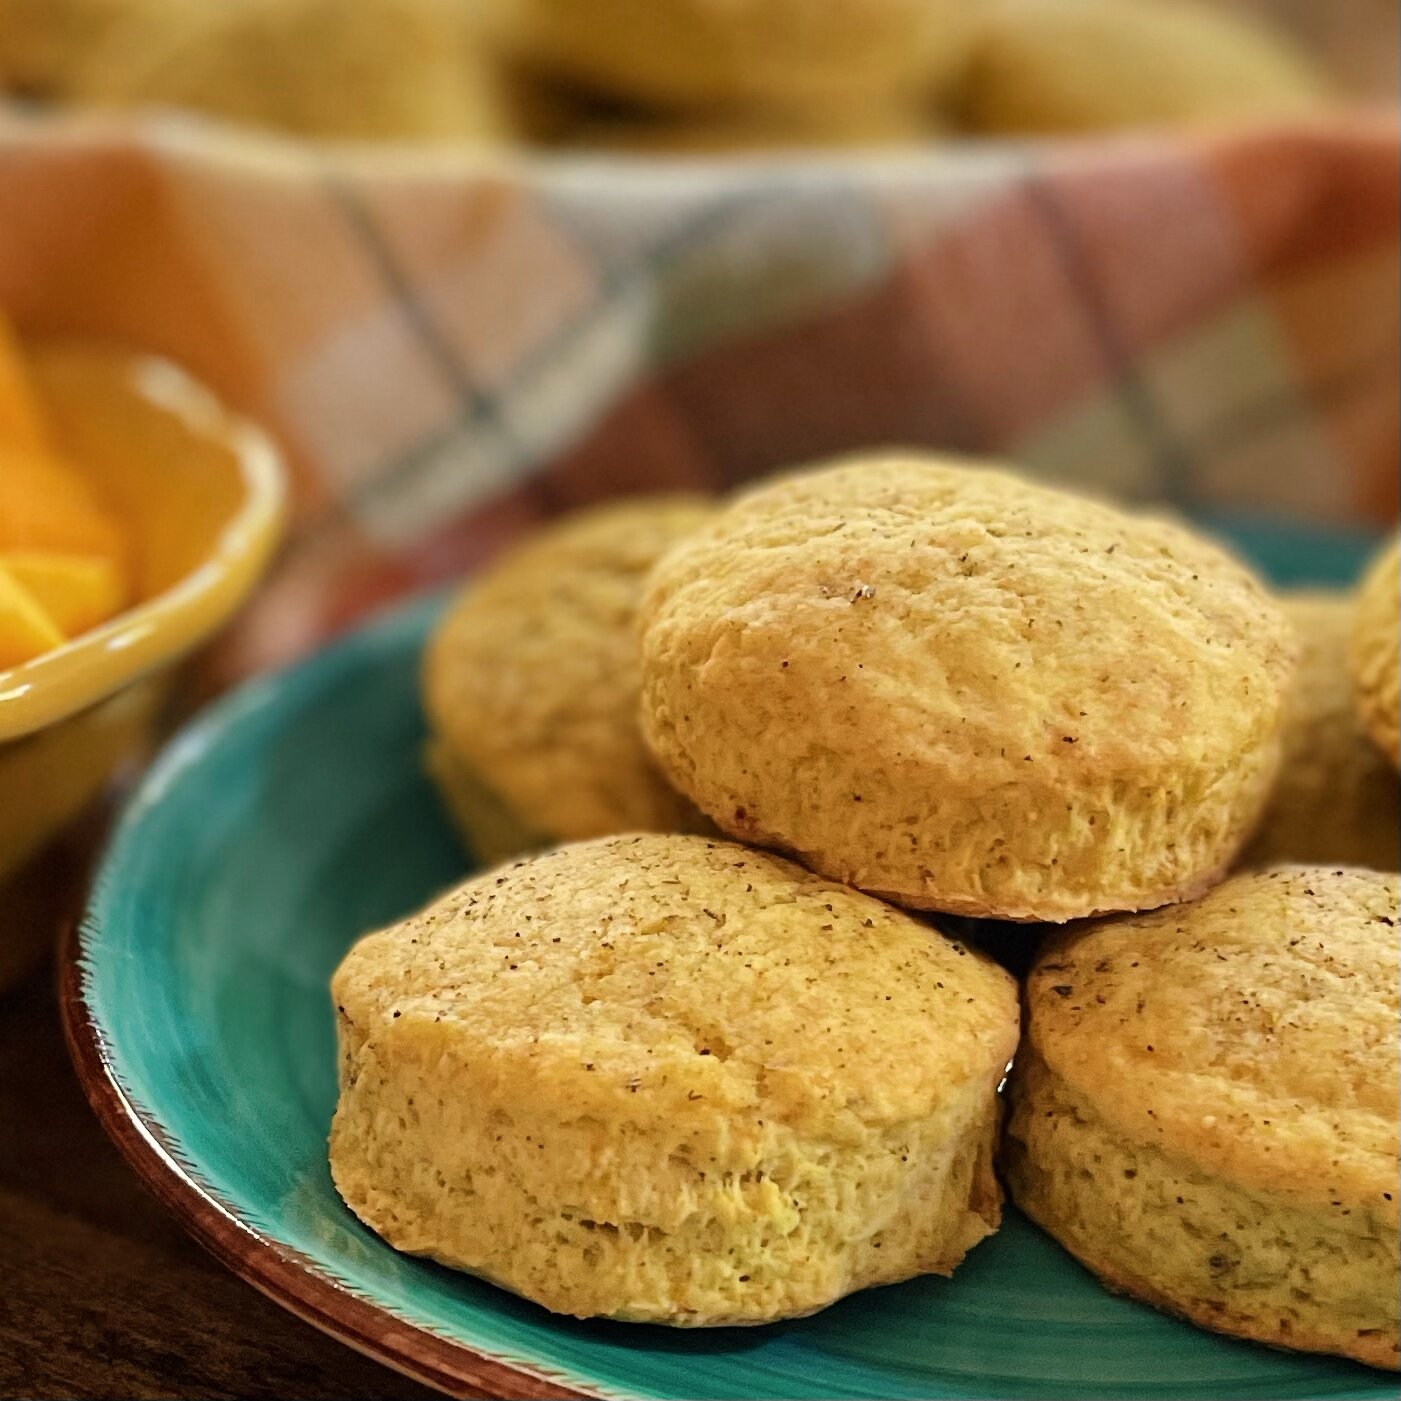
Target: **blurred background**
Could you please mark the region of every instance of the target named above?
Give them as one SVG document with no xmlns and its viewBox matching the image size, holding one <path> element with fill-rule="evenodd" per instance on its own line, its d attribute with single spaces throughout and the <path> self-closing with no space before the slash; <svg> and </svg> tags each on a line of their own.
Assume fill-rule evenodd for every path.
<svg viewBox="0 0 1401 1401">
<path fill-rule="evenodd" d="M 271 432 L 291 464 L 293 543 L 262 602 L 220 657 L 221 681 L 289 657 L 405 591 L 460 573 L 538 517 L 594 497 L 654 485 L 720 486 L 791 462 L 881 441 L 995 454 L 1123 496 L 1368 523 L 1395 510 L 1397 4 L 1380 0 L 644 0 L 0 0 L 0 80 L 11 95 L 0 129 L 0 303 L 29 335 L 100 337 L 170 356 Z"/>
<path fill-rule="evenodd" d="M 0 597 L 0 984 L 17 981 L 79 899 L 112 774 L 131 773 L 173 716 L 241 678 L 293 659 L 405 595 L 461 577 L 545 517 L 598 498 L 664 486 L 718 490 L 776 468 L 860 447 L 904 443 L 1015 460 L 1032 473 L 1220 521 L 1306 523 L 1356 547 L 1394 524 L 1398 494 L 1398 0 L 0 0 L 0 311 L 17 333 L 0 358 L 0 591 L 7 533 L 63 497 L 61 540 L 145 562 L 120 596 L 100 568 L 80 577 L 109 613 L 157 598 L 235 518 L 244 550 L 195 613 L 167 614 L 166 674 L 199 647 L 174 694 L 115 675 L 66 678 L 85 768 L 34 818 L 41 736 L 13 717 L 36 696 L 7 683 L 3 647 L 59 635 Z M 0 1156 L 0 1247 L 23 1285 L 0 1329 L 0 1395 L 406 1395 L 418 1392 L 282 1318 L 195 1253 L 122 1173 L 71 1084 L 42 972 L 0 1004 L 0 1116 L 34 1125 L 20 1152 Z M 31 364 L 44 417 L 132 529 L 124 542 L 54 474 L 5 366 Z M 245 510 L 230 482 L 260 453 L 226 415 L 242 415 L 288 480 Z M 101 346 L 105 370 L 64 356 Z M 33 587 L 59 587 L 29 560 Z"/>
<path fill-rule="evenodd" d="M 1392 100 L 1397 76 L 1397 11 L 1392 0 L 984 0 L 879 0 L 871 4 L 684 0 L 654 6 L 638 0 L 361 0 L 352 6 L 332 0 L 6 0 L 0 12 L 0 76 L 14 98 L 55 106 L 180 108 L 308 137 L 680 152 L 688 151 L 917 142 L 984 131 L 1088 129 L 1283 112 L 1331 95 Z"/>
</svg>

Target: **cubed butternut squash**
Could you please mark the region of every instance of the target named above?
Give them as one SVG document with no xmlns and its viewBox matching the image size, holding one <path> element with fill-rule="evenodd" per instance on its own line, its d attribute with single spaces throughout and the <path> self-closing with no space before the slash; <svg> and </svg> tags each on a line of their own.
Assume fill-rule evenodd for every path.
<svg viewBox="0 0 1401 1401">
<path fill-rule="evenodd" d="M 94 556 L 106 560 L 120 570 L 125 566 L 124 540 L 115 522 L 106 515 L 83 477 L 54 454 L 0 441 L 0 552 L 54 552 Z"/>
<path fill-rule="evenodd" d="M 19 665 L 62 644 L 65 639 L 54 622 L 25 588 L 17 582 L 7 570 L 0 568 L 0 670 Z"/>
<path fill-rule="evenodd" d="M 126 604 L 126 589 L 121 573 L 110 560 L 99 557 L 50 552 L 0 552 L 0 566 L 31 595 L 64 635 L 69 638 L 82 634 L 120 611 Z"/>
</svg>

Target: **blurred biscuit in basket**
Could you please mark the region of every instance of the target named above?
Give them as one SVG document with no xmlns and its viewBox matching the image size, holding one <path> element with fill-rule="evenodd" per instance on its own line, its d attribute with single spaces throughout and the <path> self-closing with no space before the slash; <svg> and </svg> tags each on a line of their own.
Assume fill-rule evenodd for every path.
<svg viewBox="0 0 1401 1401">
<path fill-rule="evenodd" d="M 237 0 L 207 0 L 137 0 L 75 63 L 61 96 L 101 106 L 181 108 L 301 136 L 351 140 L 479 141 L 500 138 L 514 129 L 509 94 L 502 78 L 474 45 L 455 0 Z"/>
<path fill-rule="evenodd" d="M 1394 1369 L 1398 1358 L 1398 877 L 1360 870 L 1287 867 L 1235 876 L 1194 905 L 1072 927 L 1044 945 L 1027 984 L 1027 1027 L 1008 1090 L 1014 1105 L 1003 1150 L 1007 1181 L 1018 1205 L 1110 1286 L 1210 1328 L 1278 1346 L 1331 1353 Z"/>
<path fill-rule="evenodd" d="M 1291 862 L 1366 866 L 1380 871 L 1396 870 L 1401 862 L 1401 787 L 1395 770 L 1364 729 L 1358 714 L 1349 665 L 1349 644 L 1357 600 L 1352 593 L 1314 591 L 1282 595 L 1281 605 L 1300 637 L 1301 653 L 1286 712 L 1283 758 L 1269 806 L 1244 859 L 1255 866 Z"/>
<path fill-rule="evenodd" d="M 1055 133 L 1287 115 L 1314 110 L 1328 99 L 1327 84 L 1313 64 L 1282 35 L 1223 11 L 1180 0 L 1001 0 L 991 7 L 961 82 L 960 113 L 965 128 L 982 133 Z"/>
<path fill-rule="evenodd" d="M 946 1274 L 999 1223 L 1000 1193 L 991 1166 L 1000 1109 L 996 1090 L 1017 1041 L 1017 984 L 995 964 L 911 917 L 765 853 L 694 836 L 632 836 L 568 846 L 468 883 L 419 915 L 356 944 L 334 977 L 342 1087 L 329 1144 L 333 1177 L 347 1204 L 392 1245 L 477 1273 L 561 1313 L 691 1326 L 760 1323 L 814 1312 L 853 1290 L 925 1273 Z"/>
<path fill-rule="evenodd" d="M 659 555 L 710 517 L 715 508 L 703 497 L 677 494 L 644 497 L 592 507 L 549 525 L 468 585 L 435 631 L 425 654 L 423 689 L 432 731 L 428 764 L 474 851 L 495 860 L 531 847 L 631 830 L 696 831 L 708 824 L 662 777 L 643 744 L 638 721 L 640 686 L 634 619 L 645 576 Z"/>
</svg>

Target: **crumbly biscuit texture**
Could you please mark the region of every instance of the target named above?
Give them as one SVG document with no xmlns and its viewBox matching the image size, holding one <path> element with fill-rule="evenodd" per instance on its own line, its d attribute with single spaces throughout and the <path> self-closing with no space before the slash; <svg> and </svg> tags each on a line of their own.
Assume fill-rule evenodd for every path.
<svg viewBox="0 0 1401 1401">
<path fill-rule="evenodd" d="M 1394 541 L 1374 564 L 1359 589 L 1352 643 L 1352 665 L 1357 701 L 1363 725 L 1395 767 L 1401 763 L 1401 730 L 1397 716 L 1401 708 L 1401 618 L 1397 617 L 1401 607 L 1401 542 Z"/>
<path fill-rule="evenodd" d="M 1190 898 L 1221 876 L 1257 821 L 1277 765 L 1280 721 L 1295 645 L 1285 619 L 1251 575 L 1219 547 L 1168 521 L 1133 515 L 975 463 L 894 453 L 804 472 L 756 489 L 668 554 L 653 573 L 641 611 L 644 734 L 669 778 L 731 836 L 790 851 L 822 873 L 908 906 L 1005 919 L 1054 921 Z"/>
<path fill-rule="evenodd" d="M 581 511 L 541 531 L 465 589 L 431 639 L 424 663 L 424 699 L 440 754 L 432 767 L 471 841 L 492 840 L 504 830 L 496 819 L 474 820 L 484 805 L 542 840 L 574 840 L 631 830 L 698 831 L 707 826 L 696 810 L 663 779 L 642 742 L 638 722 L 640 683 L 634 618 L 646 573 L 661 553 L 709 518 L 715 507 L 702 497 L 677 494 L 633 499 Z"/>
<path fill-rule="evenodd" d="M 1354 869 L 1282 867 L 1233 877 L 1193 906 L 1092 923 L 1058 933 L 1042 951 L 1027 986 L 1028 1031 L 1014 1071 L 1005 1164 L 1012 1193 L 1020 1206 L 1111 1285 L 1216 1329 L 1281 1346 L 1337 1353 L 1392 1368 L 1398 1356 L 1397 927 L 1401 888 L 1396 877 Z"/>
<path fill-rule="evenodd" d="M 998 1115 L 996 1087 L 1017 1040 L 1016 984 L 990 961 L 908 916 L 769 855 L 698 837 L 638 835 L 573 845 L 473 881 L 405 924 L 361 940 L 335 975 L 342 1087 L 331 1136 L 331 1164 L 337 1187 L 355 1212 L 393 1245 L 482 1275 L 560 1312 L 689 1325 L 761 1322 L 815 1311 L 856 1288 L 949 1269 L 999 1222 L 999 1194 L 990 1166 Z"/>
<path fill-rule="evenodd" d="M 1313 591 L 1282 595 L 1280 603 L 1300 639 L 1300 659 L 1287 704 L 1282 761 L 1266 813 L 1242 860 L 1254 867 L 1288 863 L 1360 866 L 1392 872 L 1401 864 L 1401 788 L 1396 770 L 1361 726 L 1348 660 L 1355 605 L 1352 594 Z"/>
</svg>

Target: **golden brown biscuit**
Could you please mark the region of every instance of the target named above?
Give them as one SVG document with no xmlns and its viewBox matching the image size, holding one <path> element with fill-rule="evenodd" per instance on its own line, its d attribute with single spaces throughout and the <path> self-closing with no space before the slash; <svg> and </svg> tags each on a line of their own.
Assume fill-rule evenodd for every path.
<svg viewBox="0 0 1401 1401">
<path fill-rule="evenodd" d="M 1161 0 L 1004 0 L 990 9 L 961 82 L 961 120 L 970 131 L 986 133 L 1055 133 L 1233 119 L 1300 112 L 1321 106 L 1328 94 L 1320 72 L 1282 36 L 1223 9 Z"/>
<path fill-rule="evenodd" d="M 1401 763 L 1401 723 L 1401 680 L 1397 679 L 1401 661 L 1401 620 L 1397 619 L 1401 603 L 1401 541 L 1396 541 L 1377 558 L 1358 592 L 1356 617 L 1353 628 L 1351 658 L 1357 704 L 1363 725 L 1395 767 Z"/>
<path fill-rule="evenodd" d="M 1014 1067 L 1003 1165 L 1018 1205 L 1109 1285 L 1213 1329 L 1285 1347 L 1342 1354 L 1384 1368 L 1398 1365 L 1397 953 L 1398 879 L 1371 872 L 1298 867 L 1234 876 L 1195 905 L 1075 927 L 1054 936 L 1042 951 L 1027 985 L 1028 1030 Z"/>
<path fill-rule="evenodd" d="M 999 1192 L 990 1167 L 998 1119 L 997 1086 L 1017 1040 L 1018 1006 L 1015 982 L 992 962 L 906 915 L 767 854 L 697 837 L 630 836 L 567 847 L 470 882 L 416 918 L 359 942 L 336 973 L 341 1092 L 329 1142 L 333 1177 L 348 1205 L 395 1247 L 477 1273 L 559 1312 L 691 1326 L 762 1322 L 814 1312 L 853 1290 L 925 1273 L 948 1273 L 999 1221 Z"/>
<path fill-rule="evenodd" d="M 1349 667 L 1349 644 L 1355 610 L 1355 599 L 1347 593 L 1318 591 L 1281 595 L 1280 603 L 1301 641 L 1300 660 L 1287 704 L 1280 771 L 1262 822 L 1243 859 L 1255 867 L 1286 862 L 1325 865 L 1357 865 L 1388 872 L 1401 866 L 1401 790 L 1396 773 L 1360 725 Z"/>
<path fill-rule="evenodd" d="M 794 852 L 813 869 L 905 905 L 1001 919 L 1054 921 L 1190 898 L 1221 876 L 1251 831 L 1274 776 L 1292 648 L 1287 622 L 1248 572 L 1216 546 L 1165 520 L 1131 515 L 970 462 L 894 454 L 796 474 L 742 498 L 658 563 L 641 608 L 644 734 L 670 779 L 729 835 Z"/>
<path fill-rule="evenodd" d="M 513 126 L 506 90 L 471 38 L 453 0 L 239 0 L 139 0 L 84 56 L 61 93 L 73 100 L 118 107 L 177 107 L 307 137 L 352 140 L 482 141 L 503 138 Z"/>
<path fill-rule="evenodd" d="M 502 856 L 535 846 L 632 830 L 693 831 L 708 825 L 661 777 L 642 742 L 637 719 L 640 685 L 634 624 L 644 576 L 661 553 L 710 517 L 715 508 L 702 497 L 677 494 L 637 498 L 581 511 L 545 528 L 468 586 L 434 633 L 424 657 L 424 700 L 438 748 L 429 765 L 478 854 Z"/>
<path fill-rule="evenodd" d="M 606 94 L 676 108 L 866 96 L 888 100 L 895 95 L 930 96 L 946 84 L 965 59 L 980 7 L 961 0 L 589 0 L 483 0 L 478 11 L 488 35 L 512 58 Z"/>
<path fill-rule="evenodd" d="M 484 784 L 472 769 L 460 760 L 442 739 L 430 739 L 424 747 L 424 764 L 455 824 L 480 866 L 495 866 L 527 852 L 542 849 L 554 843 L 548 834 L 528 828 L 501 798 Z"/>
</svg>

